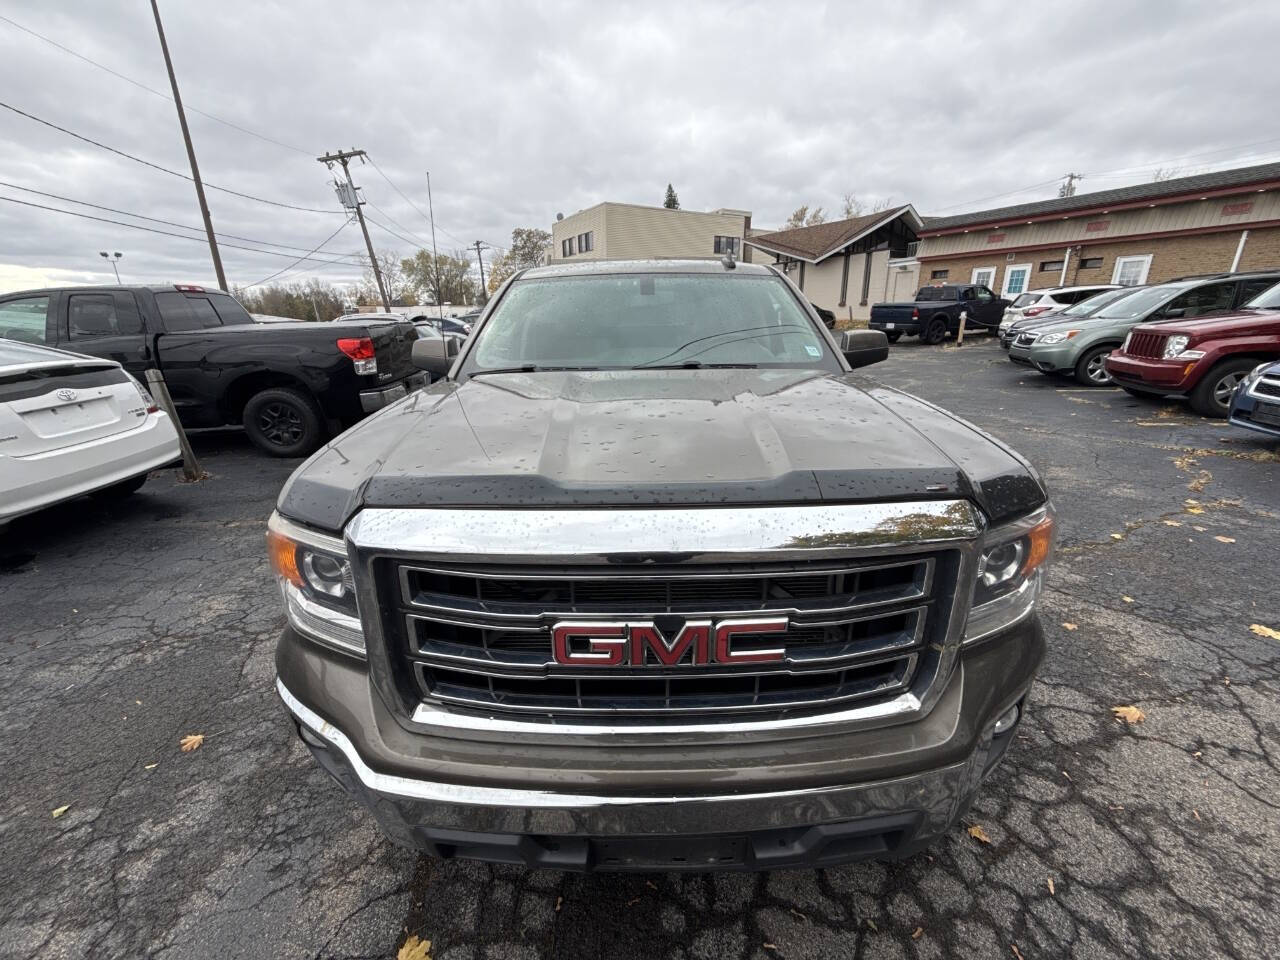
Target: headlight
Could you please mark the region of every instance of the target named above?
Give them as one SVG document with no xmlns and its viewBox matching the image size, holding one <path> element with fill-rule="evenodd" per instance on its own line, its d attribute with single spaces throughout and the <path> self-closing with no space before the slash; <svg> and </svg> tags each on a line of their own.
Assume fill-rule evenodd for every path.
<svg viewBox="0 0 1280 960">
<path fill-rule="evenodd" d="M 988 532 L 979 560 L 972 605 L 965 636 L 965 643 L 975 642 L 1013 625 L 1031 613 L 1040 594 L 1044 572 L 1050 554 L 1054 528 L 1053 511 L 1047 506 L 1024 518 Z"/>
<path fill-rule="evenodd" d="M 1240 384 L 1240 390 L 1246 390 L 1261 378 L 1265 370 L 1269 367 L 1273 365 L 1274 361 L 1266 361 L 1252 369 L 1245 377 Z"/>
<path fill-rule="evenodd" d="M 280 586 L 290 624 L 301 634 L 348 653 L 365 656 L 365 644 L 356 600 L 351 567 L 342 540 L 312 531 L 273 514 L 268 526 L 267 541 L 272 567 Z"/>
<path fill-rule="evenodd" d="M 1074 330 L 1064 332 L 1052 333 L 1040 337 L 1038 342 L 1042 344 L 1054 344 L 1063 342 L 1075 336 L 1080 331 Z"/>
<path fill-rule="evenodd" d="M 1163 355 L 1163 359 L 1172 359 L 1177 357 L 1185 348 L 1189 342 L 1189 337 L 1184 335 L 1177 335 L 1168 338 L 1165 344 Z"/>
</svg>

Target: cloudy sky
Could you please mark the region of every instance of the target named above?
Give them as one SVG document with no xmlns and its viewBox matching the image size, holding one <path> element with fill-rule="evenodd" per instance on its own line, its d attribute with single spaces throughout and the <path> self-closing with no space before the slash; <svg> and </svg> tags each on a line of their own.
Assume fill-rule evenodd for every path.
<svg viewBox="0 0 1280 960">
<path fill-rule="evenodd" d="M 425 172 L 431 171 L 439 245 L 450 252 L 478 239 L 500 247 L 516 225 L 548 228 L 554 217 L 605 200 L 659 204 L 669 180 L 688 209 L 745 208 L 759 226 L 776 226 L 801 202 L 837 211 L 843 193 L 912 202 L 922 214 L 954 213 L 1053 196 L 1062 174 L 1084 173 L 1083 191 L 1146 181 L 1160 165 L 1190 172 L 1280 159 L 1280 76 L 1270 67 L 1280 29 L 1280 4 L 1173 2 L 879 4 L 742 2 L 662 3 L 296 2 L 162 0 L 160 6 L 206 183 L 320 213 L 273 206 L 210 190 L 209 201 L 229 280 L 243 286 L 264 279 L 316 246 L 344 223 L 325 170 L 313 157 L 334 148 L 364 147 L 378 166 L 355 169 L 377 221 L 400 236 L 372 227 L 376 247 L 406 254 L 428 233 Z M 111 275 L 98 250 L 120 250 L 126 282 L 214 282 L 200 232 L 79 205 L 74 200 L 188 226 L 200 224 L 191 183 L 84 143 L 5 108 L 0 113 L 0 292 L 46 283 L 100 282 Z M 48 4 L 0 0 L 0 102 L 173 171 L 189 171 L 174 111 L 168 85 L 148 3 L 77 0 Z M 300 263 L 279 278 L 350 281 L 360 274 L 349 256 L 363 247 L 355 225 L 343 229 L 319 254 L 339 264 Z M 165 236 L 18 204 L 15 199 L 181 234 Z"/>
</svg>

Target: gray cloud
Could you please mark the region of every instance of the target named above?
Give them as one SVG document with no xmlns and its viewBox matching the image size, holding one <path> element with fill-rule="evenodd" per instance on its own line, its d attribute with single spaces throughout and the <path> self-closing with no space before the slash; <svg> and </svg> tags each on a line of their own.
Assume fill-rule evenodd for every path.
<svg viewBox="0 0 1280 960">
<path fill-rule="evenodd" d="M 162 12 L 186 102 L 304 151 L 299 154 L 191 113 L 190 120 L 203 174 L 208 182 L 302 206 L 337 209 L 327 173 L 311 158 L 335 147 L 364 146 L 390 178 L 425 211 L 425 172 L 431 170 L 440 246 L 452 250 L 478 239 L 502 245 L 515 225 L 538 225 L 603 199 L 657 204 L 670 180 L 688 209 L 750 208 L 758 225 L 777 225 L 801 202 L 836 209 L 843 191 L 913 202 L 923 214 L 1053 196 L 1054 186 L 983 204 L 976 200 L 1083 171 L 1085 191 L 1149 179 L 1152 162 L 1205 153 L 1167 164 L 1199 169 L 1278 156 L 1280 139 L 1251 148 L 1222 150 L 1278 135 L 1271 121 L 1280 83 L 1266 67 L 1280 22 L 1277 4 L 1118 3 L 1032 4 L 589 4 L 254 3 L 184 4 L 168 0 Z M 0 100 L 178 171 L 188 169 L 172 105 L 0 21 Z M 0 202 L 0 288 L 104 278 L 98 249 L 123 250 L 122 272 L 129 280 L 212 282 L 207 249 L 198 241 L 163 237 Z M 0 111 L 0 180 L 181 223 L 199 224 L 192 186 Z M 68 2 L 59 8 L 13 3 L 0 8 L 7 17 L 161 91 L 168 86 L 147 5 Z M 212 191 L 209 205 L 218 231 L 310 249 L 336 227 L 342 217 L 271 208 Z M 427 223 L 369 166 L 357 170 L 377 220 L 427 238 Z M 222 253 L 232 282 L 252 283 L 288 264 L 287 259 L 227 248 Z M 359 268 L 301 266 L 295 274 L 352 280 Z M 327 248 L 347 254 L 363 246 L 353 226 Z M 375 229 L 376 246 L 408 253 L 411 245 Z M 0 195 L 70 207 L 0 186 Z"/>
</svg>

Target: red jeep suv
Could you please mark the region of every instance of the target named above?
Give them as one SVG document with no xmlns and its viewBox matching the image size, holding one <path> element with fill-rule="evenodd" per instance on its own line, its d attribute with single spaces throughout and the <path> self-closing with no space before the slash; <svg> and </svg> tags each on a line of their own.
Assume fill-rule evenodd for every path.
<svg viewBox="0 0 1280 960">
<path fill-rule="evenodd" d="M 1197 413 L 1209 417 L 1226 418 L 1233 389 L 1261 361 L 1280 358 L 1280 270 L 1261 274 L 1223 277 L 1221 295 L 1224 309 L 1230 309 L 1233 297 L 1239 303 L 1243 292 L 1265 287 L 1235 312 L 1179 321 L 1183 311 L 1169 308 L 1156 320 L 1134 326 L 1121 348 L 1108 355 L 1104 366 L 1115 382 L 1133 395 L 1186 396 Z M 1211 291 L 1212 286 L 1200 290 Z"/>
</svg>

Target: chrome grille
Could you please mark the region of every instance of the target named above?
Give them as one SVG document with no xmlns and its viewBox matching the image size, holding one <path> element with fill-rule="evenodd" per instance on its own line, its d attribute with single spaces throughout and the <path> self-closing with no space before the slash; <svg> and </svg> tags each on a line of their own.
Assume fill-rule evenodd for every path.
<svg viewBox="0 0 1280 960">
<path fill-rule="evenodd" d="M 1280 376 L 1263 375 L 1252 387 L 1252 392 L 1256 395 L 1263 395 L 1271 397 L 1280 397 Z"/>
<path fill-rule="evenodd" d="M 921 664 L 943 642 L 960 562 L 957 550 L 870 560 L 721 565 L 647 565 L 619 569 L 419 563 L 386 559 L 383 581 L 392 589 L 383 628 L 421 696 L 463 708 L 549 718 L 565 714 L 647 717 L 664 714 L 778 714 L 895 694 L 910 686 Z M 722 620 L 765 616 L 787 617 L 787 632 L 742 641 L 740 648 L 783 647 L 782 661 L 745 664 L 601 667 L 560 665 L 552 657 L 551 627 L 556 623 L 577 621 L 650 622 L 669 637 L 687 620 Z"/>
<path fill-rule="evenodd" d="M 1152 359 L 1162 359 L 1166 336 L 1162 334 L 1134 331 L 1129 336 L 1128 344 L 1124 352 L 1131 356 Z"/>
</svg>

